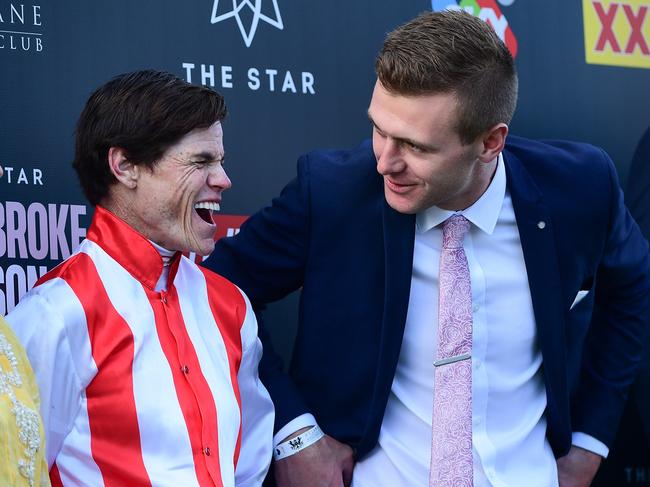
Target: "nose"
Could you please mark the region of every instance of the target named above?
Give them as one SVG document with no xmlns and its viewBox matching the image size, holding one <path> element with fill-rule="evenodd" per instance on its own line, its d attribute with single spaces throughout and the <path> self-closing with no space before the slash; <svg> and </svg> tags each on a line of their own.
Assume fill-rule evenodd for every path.
<svg viewBox="0 0 650 487">
<path fill-rule="evenodd" d="M 384 175 L 398 172 L 402 170 L 404 165 L 399 144 L 395 140 L 390 137 L 385 137 L 378 146 L 375 146 L 375 153 L 377 160 L 377 170 L 380 174 Z"/>
<path fill-rule="evenodd" d="M 223 167 L 220 163 L 215 165 L 211 169 L 208 175 L 207 184 L 211 187 L 219 189 L 220 191 L 224 191 L 230 188 L 232 185 L 231 181 L 227 175 Z"/>
</svg>

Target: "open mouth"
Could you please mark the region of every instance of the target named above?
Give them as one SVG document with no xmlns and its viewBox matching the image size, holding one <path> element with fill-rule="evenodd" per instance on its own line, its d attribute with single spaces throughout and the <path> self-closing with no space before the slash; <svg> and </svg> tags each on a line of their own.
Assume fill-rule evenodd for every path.
<svg viewBox="0 0 650 487">
<path fill-rule="evenodd" d="M 214 225 L 214 213 L 220 210 L 220 205 L 216 202 L 209 202 L 200 202 L 195 204 L 194 208 L 200 218 L 210 225 Z"/>
</svg>

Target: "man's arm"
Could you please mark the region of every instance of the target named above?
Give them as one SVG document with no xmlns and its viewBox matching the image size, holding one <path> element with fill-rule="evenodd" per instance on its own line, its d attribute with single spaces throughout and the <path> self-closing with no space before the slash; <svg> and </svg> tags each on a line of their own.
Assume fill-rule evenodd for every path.
<svg viewBox="0 0 650 487">
<path fill-rule="evenodd" d="M 203 265 L 225 277 L 241 288 L 249 298 L 258 316 L 259 335 L 264 351 L 259 367 L 260 377 L 270 394 L 276 408 L 276 429 L 304 413 L 309 412 L 293 382 L 284 371 L 283 361 L 275 351 L 269 334 L 265 328 L 262 312 L 266 304 L 279 300 L 302 286 L 308 249 L 309 213 L 307 171 L 300 169 L 304 164 L 299 163 L 299 176 L 285 187 L 280 196 L 273 200 L 272 204 L 253 215 L 244 224 L 236 236 L 219 240 L 213 252 Z"/>
<path fill-rule="evenodd" d="M 630 167 L 625 194 L 625 199 L 631 214 L 639 226 L 645 238 L 650 240 L 650 126 L 645 132 L 638 144 Z M 650 411 L 647 406 L 650 402 L 650 333 L 647 333 L 644 345 L 644 353 L 639 372 L 634 388 L 635 403 L 640 414 L 646 438 L 650 437 Z M 650 320 L 650 316 L 646 317 Z"/>
<path fill-rule="evenodd" d="M 351 483 L 354 464 L 354 457 L 353 450 L 348 446 L 326 435 L 312 445 L 291 456 L 276 461 L 274 467 L 275 477 L 278 487 L 300 487 L 308 485 L 312 487 L 347 487 Z M 286 438 L 288 440 L 305 431 L 309 428 L 304 428 Z"/>
<path fill-rule="evenodd" d="M 573 430 L 591 436 L 608 446 L 612 443 L 624 405 L 628 390 L 635 377 L 640 358 L 650 295 L 650 268 L 647 243 L 623 203 L 623 195 L 618 183 L 615 168 L 607 155 L 601 151 L 608 173 L 610 190 L 609 195 L 609 212 L 601 217 L 607 220 L 607 235 L 595 280 L 595 303 L 591 323 L 584 346 L 581 374 L 576 396 L 572 404 L 572 420 Z M 569 466 L 584 464 L 585 472 L 601 461 L 597 458 L 589 457 L 584 450 L 574 447 L 564 462 Z"/>
<path fill-rule="evenodd" d="M 559 487 L 586 487 L 590 486 L 602 461 L 602 457 L 594 453 L 576 446 L 573 446 L 567 455 L 557 460 L 558 469 Z"/>
<path fill-rule="evenodd" d="M 274 436 L 275 479 L 278 486 L 283 487 L 289 487 L 305 485 L 306 478 L 310 480 L 310 485 L 327 487 L 331 486 L 348 485 L 351 481 L 354 458 L 353 450 L 347 445 L 339 442 L 323 433 L 312 414 L 303 414 L 280 429 Z M 303 454 L 306 449 L 310 451 Z"/>
</svg>

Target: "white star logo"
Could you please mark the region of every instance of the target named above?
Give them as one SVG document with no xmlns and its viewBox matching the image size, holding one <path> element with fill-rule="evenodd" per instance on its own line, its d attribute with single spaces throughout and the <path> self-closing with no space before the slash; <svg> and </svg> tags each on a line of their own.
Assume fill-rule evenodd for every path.
<svg viewBox="0 0 650 487">
<path fill-rule="evenodd" d="M 273 4 L 275 19 L 272 18 L 262 13 L 262 4 L 264 0 L 232 0 L 232 10 L 224 13 L 218 14 L 219 0 L 214 0 L 211 22 L 213 24 L 235 17 L 243 39 L 247 47 L 250 47 L 258 26 L 260 20 L 261 20 L 283 31 L 283 24 L 277 2 L 277 0 L 271 0 Z M 248 31 L 244 25 L 240 13 L 244 7 L 248 7 L 252 12 L 253 16 Z"/>
</svg>

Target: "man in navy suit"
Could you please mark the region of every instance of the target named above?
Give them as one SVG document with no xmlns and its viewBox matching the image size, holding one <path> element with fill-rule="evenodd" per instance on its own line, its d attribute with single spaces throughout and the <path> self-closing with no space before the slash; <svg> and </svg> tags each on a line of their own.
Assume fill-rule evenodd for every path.
<svg viewBox="0 0 650 487">
<path fill-rule="evenodd" d="M 275 478 L 279 486 L 393 486 L 446 485 L 428 478 L 432 447 L 447 446 L 432 431 L 438 304 L 438 274 L 444 221 L 458 214 L 470 223 L 463 245 L 471 282 L 471 425 L 472 476 L 463 485 L 588 486 L 611 442 L 640 357 L 643 321 L 650 290 L 648 246 L 625 208 L 613 164 L 600 148 L 569 142 L 536 142 L 507 135 L 516 103 L 517 79 L 511 54 L 487 24 L 460 11 L 423 14 L 389 34 L 375 64 L 378 77 L 368 112 L 373 128 L 372 140 L 352 150 L 311 152 L 298 161 L 298 175 L 269 206 L 250 218 L 236 237 L 221 240 L 206 265 L 242 286 L 257 308 L 302 287 L 297 335 L 288 375 L 262 329 L 265 352 L 259 371 L 276 405 Z"/>
</svg>

